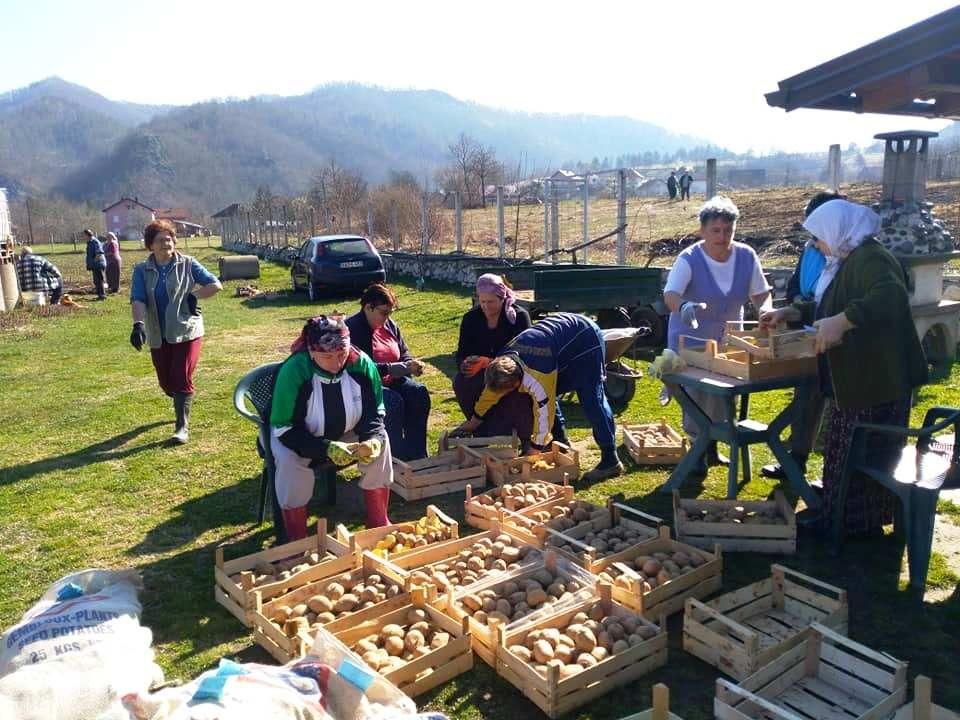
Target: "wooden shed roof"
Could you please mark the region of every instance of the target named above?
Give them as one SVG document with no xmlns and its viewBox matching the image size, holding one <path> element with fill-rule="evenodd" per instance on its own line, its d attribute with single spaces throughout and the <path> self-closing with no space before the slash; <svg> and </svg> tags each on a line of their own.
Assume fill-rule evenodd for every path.
<svg viewBox="0 0 960 720">
<path fill-rule="evenodd" d="M 800 108 L 829 109 L 861 113 L 868 112 L 935 118 L 960 119 L 960 5 L 853 51 L 779 82 L 777 91 L 765 94 L 768 104 L 789 111 Z"/>
</svg>

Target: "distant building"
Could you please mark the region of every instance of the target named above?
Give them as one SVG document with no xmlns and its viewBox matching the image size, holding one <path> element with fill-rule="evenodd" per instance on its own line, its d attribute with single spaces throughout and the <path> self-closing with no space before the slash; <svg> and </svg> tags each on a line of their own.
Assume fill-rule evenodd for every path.
<svg viewBox="0 0 960 720">
<path fill-rule="evenodd" d="M 102 209 L 105 217 L 105 226 L 108 232 L 113 232 L 121 239 L 142 239 L 144 227 L 156 218 L 154 209 L 139 202 L 137 198 L 122 197 L 120 200 Z"/>
<path fill-rule="evenodd" d="M 163 219 L 172 222 L 176 228 L 176 234 L 186 236 L 201 235 L 206 233 L 206 228 L 202 225 L 197 223 L 191 222 L 189 212 L 184 208 L 166 208 L 155 210 L 156 219 L 160 220 Z"/>
</svg>

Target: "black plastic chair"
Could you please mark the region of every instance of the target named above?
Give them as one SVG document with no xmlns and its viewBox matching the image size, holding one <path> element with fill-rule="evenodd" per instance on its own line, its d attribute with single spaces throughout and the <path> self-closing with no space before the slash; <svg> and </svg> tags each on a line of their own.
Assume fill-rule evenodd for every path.
<svg viewBox="0 0 960 720">
<path fill-rule="evenodd" d="M 895 531 L 905 537 L 907 545 L 910 586 L 921 593 L 925 586 L 932 546 L 932 541 L 937 502 L 940 490 L 960 486 L 960 471 L 958 467 L 960 448 L 956 441 L 960 420 L 960 408 L 934 407 L 926 413 L 922 427 L 917 429 L 859 422 L 854 428 L 832 521 L 834 550 L 839 551 L 843 541 L 846 494 L 853 473 L 862 473 L 893 492 L 900 501 L 895 518 Z M 870 433 L 902 438 L 916 437 L 917 442 L 890 453 L 878 452 L 869 445 Z M 953 425 L 954 439 L 948 442 L 931 437 Z"/>
<path fill-rule="evenodd" d="M 282 523 L 278 522 L 279 513 L 273 481 L 275 470 L 274 458 L 270 449 L 270 437 L 269 418 L 276 375 L 281 363 L 275 362 L 262 365 L 250 371 L 237 384 L 234 394 L 234 406 L 238 413 L 255 423 L 258 427 L 257 452 L 264 461 L 258 498 L 257 515 L 258 524 L 263 524 L 268 493 L 273 507 L 274 521 L 278 535 L 282 535 Z M 336 467 L 331 463 L 324 463 L 314 469 L 316 482 L 326 485 L 326 503 L 332 506 L 336 504 Z M 248 400 L 256 412 L 251 412 L 247 406 Z"/>
</svg>

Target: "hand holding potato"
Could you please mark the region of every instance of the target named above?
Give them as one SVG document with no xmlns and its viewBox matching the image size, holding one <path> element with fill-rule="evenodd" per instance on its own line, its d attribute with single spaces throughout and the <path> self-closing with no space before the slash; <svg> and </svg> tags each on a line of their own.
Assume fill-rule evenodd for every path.
<svg viewBox="0 0 960 720">
<path fill-rule="evenodd" d="M 416 359 L 412 359 L 407 362 L 407 366 L 409 370 L 412 375 L 418 377 L 422 375 L 425 367 L 423 363 Z"/>
<path fill-rule="evenodd" d="M 380 440 L 376 438 L 371 438 L 356 445 L 355 454 L 360 461 L 364 462 L 368 462 L 380 456 L 382 449 L 382 444 Z"/>
<path fill-rule="evenodd" d="M 762 312 L 759 317 L 759 326 L 761 330 L 766 331 L 786 322 L 798 322 L 802 319 L 799 309 L 790 306 L 770 311 Z"/>
<path fill-rule="evenodd" d="M 813 325 L 817 328 L 817 334 L 815 340 L 815 349 L 818 355 L 833 347 L 842 343 L 844 334 L 854 327 L 843 312 L 817 321 Z"/>
</svg>

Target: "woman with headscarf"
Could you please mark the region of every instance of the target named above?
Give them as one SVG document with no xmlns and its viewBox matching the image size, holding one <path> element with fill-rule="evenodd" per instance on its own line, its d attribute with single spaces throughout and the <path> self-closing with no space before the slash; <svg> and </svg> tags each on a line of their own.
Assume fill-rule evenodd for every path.
<svg viewBox="0 0 960 720">
<path fill-rule="evenodd" d="M 817 330 L 815 345 L 818 355 L 821 392 L 833 400 L 827 426 L 823 469 L 824 519 L 830 519 L 839 497 L 839 484 L 854 425 L 861 422 L 907 426 L 912 390 L 928 381 L 927 364 L 912 320 L 904 272 L 898 261 L 874 237 L 880 228 L 880 217 L 869 208 L 843 200 L 833 200 L 814 211 L 802 225 L 816 238 L 816 244 L 827 260 L 817 283 L 813 302 L 801 302 L 761 315 L 763 327 L 786 321 L 813 324 Z M 845 524 L 848 535 L 873 535 L 882 533 L 883 525 L 892 522 L 895 500 L 892 494 L 869 478 L 858 476 L 850 478 L 846 501 Z M 902 441 L 874 434 L 872 452 L 883 453 L 899 450 Z"/>
<path fill-rule="evenodd" d="M 465 416 L 469 420 L 484 388 L 484 371 L 489 364 L 512 339 L 532 325 L 527 311 L 516 306 L 514 293 L 501 276 L 489 273 L 479 276 L 476 285 L 478 304 L 465 314 L 461 321 L 456 359 L 458 370 L 453 382 L 454 393 Z M 487 415 L 475 434 L 483 436 L 510 434 L 515 427 L 517 418 L 529 419 L 530 413 L 515 407 L 517 403 L 529 404 L 529 398 L 514 392 L 511 396 L 503 398 Z M 520 435 L 530 435 L 530 428 L 517 428 Z"/>
<path fill-rule="evenodd" d="M 291 354 L 277 371 L 270 416 L 271 448 L 275 462 L 275 491 L 286 539 L 290 541 L 306 537 L 307 504 L 312 496 L 314 484 L 313 464 L 328 460 L 341 468 L 357 459 L 362 475 L 360 482 L 366 508 L 366 524 L 369 529 L 389 524 L 387 511 L 393 475 L 390 445 L 384 426 L 385 414 L 380 376 L 372 360 L 364 353 L 351 345 L 349 330 L 341 316 L 319 316 L 310 319 L 291 348 Z M 359 442 L 346 442 L 355 435 Z"/>
<path fill-rule="evenodd" d="M 119 243 L 116 234 L 108 231 L 106 240 L 103 244 L 103 248 L 106 261 L 106 269 L 105 269 L 108 292 L 112 294 L 119 292 L 120 276 L 122 265 Z"/>
</svg>

